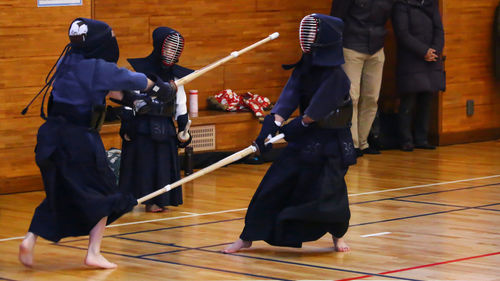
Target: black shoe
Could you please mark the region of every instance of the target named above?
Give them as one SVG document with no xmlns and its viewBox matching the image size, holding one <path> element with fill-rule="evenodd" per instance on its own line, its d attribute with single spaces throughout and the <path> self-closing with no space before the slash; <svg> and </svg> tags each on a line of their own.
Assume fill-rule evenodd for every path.
<svg viewBox="0 0 500 281">
<path fill-rule="evenodd" d="M 358 157 L 362 157 L 363 156 L 363 152 L 358 148 L 355 148 L 356 155 L 357 159 Z"/>
<path fill-rule="evenodd" d="M 404 151 L 409 152 L 413 151 L 414 147 L 414 145 L 410 143 L 406 143 L 406 144 L 401 145 L 401 150 Z"/>
<path fill-rule="evenodd" d="M 436 149 L 436 146 L 431 145 L 427 143 L 423 144 L 417 144 L 416 143 L 415 148 L 420 149 L 425 149 L 432 150 Z"/>
<path fill-rule="evenodd" d="M 365 154 L 381 154 L 380 151 L 379 151 L 376 149 L 372 147 L 368 147 L 368 148 L 362 150 L 362 153 Z"/>
</svg>

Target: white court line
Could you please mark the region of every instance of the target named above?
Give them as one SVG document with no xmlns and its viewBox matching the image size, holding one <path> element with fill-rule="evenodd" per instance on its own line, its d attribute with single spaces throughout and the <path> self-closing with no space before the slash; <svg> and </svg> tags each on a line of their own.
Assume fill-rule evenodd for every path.
<svg viewBox="0 0 500 281">
<path fill-rule="evenodd" d="M 465 182 L 477 180 L 495 178 L 500 177 L 500 175 L 492 175 L 494 176 L 489 176 L 460 180 L 444 182 L 429 184 L 419 185 L 406 187 L 398 188 L 383 190 L 368 192 L 353 194 L 347 195 L 350 197 L 360 196 L 365 195 L 382 193 L 387 192 L 403 190 L 412 189 L 431 186 L 444 185 L 454 183 Z"/>
<path fill-rule="evenodd" d="M 421 185 L 390 189 L 378 191 L 369 192 L 353 194 L 349 195 L 351 197 L 372 194 L 394 191 L 424 187 L 440 185 L 444 185 L 454 183 L 471 181 L 484 179 L 495 178 L 500 177 L 500 175 L 493 175 L 491 176 L 482 177 L 460 180 L 452 181 L 437 183 Z M 246 210 L 248 208 L 243 208 L 239 209 L 236 209 L 205 213 L 181 216 L 149 220 L 132 222 L 119 224 L 115 224 L 107 226 L 107 228 L 146 223 L 171 220 L 201 216 L 224 213 L 234 212 Z M 0 242 L 4 241 L 15 240 L 24 238 L 24 236 L 20 237 L 14 237 L 10 238 L 0 239 Z"/>
<path fill-rule="evenodd" d="M 173 217 L 157 219 L 142 221 L 132 222 L 119 224 L 115 224 L 107 226 L 107 228 L 117 227 L 122 226 L 138 224 L 153 222 L 163 221 L 172 220 L 183 218 L 195 217 L 199 216 L 203 216 L 217 214 L 232 212 L 241 211 L 248 209 L 246 208 L 242 208 L 240 209 L 236 209 L 228 210 L 213 212 L 199 214 L 195 214 L 182 216 Z"/>
<path fill-rule="evenodd" d="M 185 211 L 181 212 L 180 213 L 192 215 L 198 215 L 198 213 L 188 212 L 183 212 Z"/>
<path fill-rule="evenodd" d="M 362 237 L 366 237 L 379 236 L 389 234 L 392 232 L 380 232 L 382 233 L 378 233 L 363 235 L 360 236 Z"/>
</svg>

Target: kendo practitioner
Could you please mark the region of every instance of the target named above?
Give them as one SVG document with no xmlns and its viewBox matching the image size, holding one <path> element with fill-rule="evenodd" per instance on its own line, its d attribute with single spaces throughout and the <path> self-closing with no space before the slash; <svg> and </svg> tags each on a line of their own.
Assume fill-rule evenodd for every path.
<svg viewBox="0 0 500 281">
<path fill-rule="evenodd" d="M 178 147 L 186 147 L 192 139 L 188 134 L 182 138 L 182 133 L 185 129 L 189 119 L 186 104 L 186 96 L 184 87 L 180 85 L 175 96 L 167 100 L 156 99 L 148 102 L 149 110 L 143 113 L 125 109 L 122 113 L 122 123 L 120 133 L 122 137 L 122 153 L 119 184 L 120 190 L 132 192 L 137 198 L 141 197 L 180 179 L 180 163 L 178 155 Z M 184 46 L 184 39 L 180 33 L 168 27 L 158 27 L 153 32 L 153 52 L 145 58 L 127 59 L 135 71 L 142 72 L 165 81 L 171 81 L 184 76 L 194 71 L 177 65 Z M 182 188 L 177 188 L 145 202 L 144 201 L 146 212 L 161 212 L 166 210 L 166 206 L 177 206 L 183 203 Z M 179 134 L 175 131 L 174 118 L 177 122 Z"/>
<path fill-rule="evenodd" d="M 284 66 L 285 69 L 295 68 L 270 115 L 265 117 L 260 133 L 255 141 L 262 154 L 270 149 L 270 145 L 264 145 L 265 138 L 279 131 L 285 134 L 288 145 L 267 172 L 250 202 L 245 219 L 245 226 L 238 240 L 224 250 L 223 253 L 232 253 L 244 248 L 250 248 L 253 241 L 262 240 L 275 246 L 301 247 L 303 242 L 317 240 L 326 233 L 333 235 L 334 250 L 343 252 L 351 250 L 342 238 L 348 229 L 350 214 L 346 184 L 344 178 L 349 166 L 356 162 L 356 156 L 350 131 L 350 123 L 352 116 L 352 104 L 349 94 L 350 82 L 341 67 L 343 63 L 342 37 L 343 21 L 337 18 L 321 14 L 312 14 L 303 18 L 300 25 L 300 44 L 303 52 L 301 60 L 294 65 Z M 301 115 L 280 128 L 284 120 L 288 119 L 298 106 Z"/>
<path fill-rule="evenodd" d="M 154 95 L 169 96 L 175 95 L 175 86 L 154 82 L 141 73 L 136 73 L 116 65 L 119 55 L 119 48 L 112 29 L 104 22 L 83 18 L 77 18 L 71 24 L 69 30 L 70 43 L 66 46 L 58 61 L 46 78 L 46 84 L 37 96 L 43 92 L 41 115 L 46 121 L 39 129 L 35 151 L 36 161 L 42 175 L 46 197 L 36 209 L 27 234 L 20 246 L 19 259 L 25 266 L 33 266 L 34 247 L 38 236 L 57 243 L 63 237 L 89 235 L 88 251 L 84 261 L 85 265 L 102 268 L 116 268 L 116 264 L 110 262 L 100 254 L 100 246 L 105 226 L 132 209 L 136 201 L 132 194 L 119 192 L 113 173 L 107 164 L 106 152 L 99 134 L 99 130 L 104 119 L 105 99 L 107 95 L 133 107 L 136 97 L 129 92 L 120 92 L 124 90 L 142 90 Z M 52 87 L 48 105 L 48 118 L 43 111 L 45 97 L 50 87 Z"/>
</svg>

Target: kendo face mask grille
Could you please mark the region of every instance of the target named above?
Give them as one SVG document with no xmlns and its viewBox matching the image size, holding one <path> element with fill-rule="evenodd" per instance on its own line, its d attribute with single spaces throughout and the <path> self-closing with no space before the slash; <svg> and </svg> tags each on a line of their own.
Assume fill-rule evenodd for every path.
<svg viewBox="0 0 500 281">
<path fill-rule="evenodd" d="M 172 33 L 167 36 L 164 41 L 162 45 L 161 55 L 163 64 L 170 66 L 177 62 L 183 50 L 184 46 L 184 38 L 178 33 Z"/>
<path fill-rule="evenodd" d="M 304 53 L 310 53 L 313 45 L 316 41 L 318 33 L 319 24 L 319 20 L 311 15 L 308 15 L 303 18 L 300 24 L 299 32 L 299 36 L 300 44 L 301 48 Z"/>
</svg>

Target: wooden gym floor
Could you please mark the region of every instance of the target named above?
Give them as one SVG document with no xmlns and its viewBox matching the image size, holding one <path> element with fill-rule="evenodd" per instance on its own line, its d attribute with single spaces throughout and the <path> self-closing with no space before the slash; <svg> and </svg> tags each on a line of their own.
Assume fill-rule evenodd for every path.
<svg viewBox="0 0 500 281">
<path fill-rule="evenodd" d="M 383 155 L 365 155 L 348 173 L 347 178 L 352 214 L 351 225 L 346 237 L 352 249 L 349 253 L 332 252 L 332 243 L 328 235 L 315 242 L 306 243 L 302 249 L 272 247 L 262 242 L 255 242 L 253 248 L 231 255 L 221 254 L 220 250 L 237 238 L 243 226 L 246 207 L 254 191 L 269 165 L 229 165 L 184 186 L 185 204 L 162 214 L 144 213 L 143 208 L 137 208 L 107 228 L 102 247 L 105 256 L 120 266 L 115 270 L 93 270 L 81 265 L 87 246 L 87 237 L 67 238 L 56 244 L 39 239 L 35 252 L 35 265 L 33 269 L 24 268 L 17 260 L 17 251 L 20 240 L 28 228 L 33 210 L 43 198 L 43 191 L 0 196 L 0 280 L 262 280 L 269 279 L 292 280 L 300 279 L 357 280 L 500 280 L 500 141 L 487 142 L 440 147 L 434 151 L 417 150 L 413 152 L 383 151 Z"/>
</svg>

